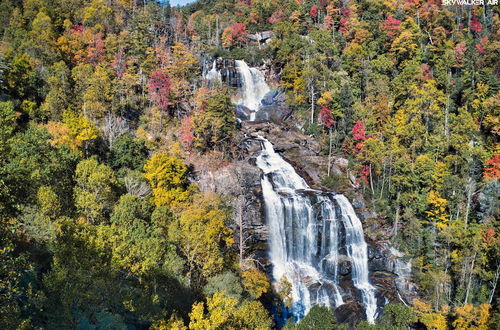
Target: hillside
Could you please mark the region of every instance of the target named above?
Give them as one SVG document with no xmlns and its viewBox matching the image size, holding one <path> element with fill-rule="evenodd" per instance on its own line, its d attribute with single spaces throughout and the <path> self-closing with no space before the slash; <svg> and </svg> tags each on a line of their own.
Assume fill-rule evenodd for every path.
<svg viewBox="0 0 500 330">
<path fill-rule="evenodd" d="M 497 284 L 500 275 L 499 206 L 500 149 L 499 94 L 500 6 L 443 5 L 437 0 L 340 1 L 318 0 L 201 0 L 181 8 L 150 0 L 0 0 L 0 329 L 494 329 L 500 321 Z"/>
</svg>

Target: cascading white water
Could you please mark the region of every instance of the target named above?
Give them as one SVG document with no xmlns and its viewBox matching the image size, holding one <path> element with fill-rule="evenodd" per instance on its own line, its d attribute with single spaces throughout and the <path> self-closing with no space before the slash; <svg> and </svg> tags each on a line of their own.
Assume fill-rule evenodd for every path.
<svg viewBox="0 0 500 330">
<path fill-rule="evenodd" d="M 342 219 L 345 228 L 347 253 L 351 260 L 352 266 L 352 277 L 354 286 L 361 291 L 363 302 L 366 308 L 366 313 L 368 322 L 373 323 L 376 316 L 376 309 L 377 307 L 375 295 L 375 289 L 369 282 L 368 277 L 369 273 L 368 268 L 368 262 L 367 245 L 364 239 L 364 235 L 362 225 L 351 204 L 345 196 L 336 194 L 335 199 L 340 207 Z"/>
<path fill-rule="evenodd" d="M 257 158 L 257 165 L 264 173 L 261 182 L 265 204 L 266 220 L 269 227 L 270 259 L 273 265 L 273 278 L 276 283 L 286 279 L 291 285 L 292 313 L 296 319 L 300 319 L 316 304 L 325 305 L 329 307 L 338 306 L 344 303 L 338 284 L 339 234 L 339 225 L 343 224 L 346 234 L 346 245 L 353 269 L 353 285 L 361 291 L 368 321 L 372 323 L 375 317 L 376 308 L 375 289 L 368 283 L 367 249 L 361 224 L 348 200 L 342 195 L 334 195 L 327 192 L 311 189 L 289 164 L 275 151 L 271 143 L 263 138 L 259 138 L 262 145 L 262 152 Z"/>
<path fill-rule="evenodd" d="M 268 86 L 262 73 L 257 68 L 251 68 L 242 60 L 236 60 L 235 63 L 241 78 L 241 87 L 240 92 L 241 96 L 238 103 L 246 107 L 251 110 L 250 121 L 255 121 L 255 114 L 259 109 L 261 101 L 270 90 L 269 86 Z"/>
<path fill-rule="evenodd" d="M 204 76 L 204 78 L 211 82 L 222 83 L 222 76 L 219 70 L 217 70 L 217 60 L 214 60 L 212 66 L 212 67 Z"/>
</svg>

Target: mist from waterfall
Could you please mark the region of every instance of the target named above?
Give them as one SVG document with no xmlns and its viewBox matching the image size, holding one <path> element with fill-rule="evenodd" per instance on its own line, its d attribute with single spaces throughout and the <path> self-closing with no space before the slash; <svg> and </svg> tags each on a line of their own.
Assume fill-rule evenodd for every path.
<svg viewBox="0 0 500 330">
<path fill-rule="evenodd" d="M 271 143 L 263 138 L 259 138 L 262 146 L 262 152 L 257 158 L 257 165 L 264 173 L 261 180 L 265 209 L 266 221 L 269 227 L 269 254 L 273 267 L 273 280 L 275 285 L 284 280 L 290 282 L 292 290 L 291 294 L 292 302 L 291 313 L 297 320 L 305 316 L 313 305 L 319 304 L 329 307 L 338 307 L 344 303 L 339 285 L 338 272 L 340 242 L 339 227 L 343 226 L 346 235 L 345 246 L 352 265 L 352 278 L 354 286 L 360 290 L 366 310 L 367 320 L 373 324 L 376 314 L 375 288 L 368 282 L 368 269 L 367 246 L 364 240 L 361 223 L 348 200 L 342 195 L 336 195 L 328 192 L 311 189 L 289 164 L 275 151 Z"/>
</svg>

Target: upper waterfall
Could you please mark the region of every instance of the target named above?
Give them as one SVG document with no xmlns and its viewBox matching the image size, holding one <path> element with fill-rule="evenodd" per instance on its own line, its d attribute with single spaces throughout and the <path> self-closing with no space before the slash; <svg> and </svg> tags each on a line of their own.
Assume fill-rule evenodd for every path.
<svg viewBox="0 0 500 330">
<path fill-rule="evenodd" d="M 238 98 L 237 104 L 242 106 L 241 113 L 244 113 L 242 120 L 255 121 L 257 113 L 261 107 L 264 98 L 271 90 L 266 81 L 264 76 L 260 70 L 256 68 L 249 67 L 245 61 L 241 60 L 214 59 L 212 62 L 206 60 L 204 65 L 203 76 L 207 81 L 209 86 L 216 84 L 223 83 L 233 87 L 239 87 L 237 92 Z M 275 98 L 279 98 L 280 94 L 271 96 L 270 101 L 275 103 Z"/>
<path fill-rule="evenodd" d="M 241 60 L 235 60 L 236 67 L 241 77 L 241 86 L 240 90 L 241 96 L 238 103 L 246 107 L 251 110 L 250 121 L 255 121 L 255 113 L 260 109 L 261 101 L 270 90 L 269 86 L 268 86 L 262 73 L 258 69 L 249 67 L 245 61 Z"/>
<path fill-rule="evenodd" d="M 353 269 L 352 278 L 354 286 L 360 290 L 368 322 L 373 323 L 376 316 L 376 307 L 375 288 L 369 283 L 367 249 L 360 220 L 356 215 L 349 201 L 342 195 L 311 189 L 290 164 L 285 161 L 274 149 L 271 143 L 260 137 L 262 152 L 257 158 L 257 165 L 264 173 L 261 180 L 265 209 L 266 221 L 269 227 L 270 260 L 273 266 L 273 282 L 288 281 L 291 285 L 291 295 L 292 301 L 291 314 L 297 319 L 304 317 L 313 305 L 319 304 L 331 307 L 344 304 L 343 295 L 348 295 L 339 287 L 338 271 L 341 245 L 340 234 L 341 226 L 345 231 L 345 248 L 348 254 L 342 258 L 350 260 Z"/>
<path fill-rule="evenodd" d="M 214 60 L 212 66 L 212 67 L 209 71 L 204 74 L 204 78 L 211 82 L 222 83 L 222 76 L 218 69 L 217 68 L 217 60 Z"/>
</svg>

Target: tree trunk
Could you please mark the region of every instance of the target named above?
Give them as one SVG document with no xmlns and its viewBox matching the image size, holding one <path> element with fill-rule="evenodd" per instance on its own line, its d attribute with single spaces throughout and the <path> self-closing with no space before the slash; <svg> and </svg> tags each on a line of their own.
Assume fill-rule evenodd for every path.
<svg viewBox="0 0 500 330">
<path fill-rule="evenodd" d="M 472 196 L 474 189 L 474 182 L 472 178 L 470 176 L 468 179 L 467 187 L 466 185 L 467 193 L 467 199 L 466 210 L 464 220 L 464 227 L 467 228 L 468 222 L 468 217 L 469 215 L 471 202 Z"/>
<path fill-rule="evenodd" d="M 449 106 L 450 98 L 448 94 L 447 99 L 447 100 L 445 108 L 445 114 L 444 131 L 444 137 L 445 135 L 447 142 L 449 139 L 449 128 L 448 124 L 449 118 Z"/>
<path fill-rule="evenodd" d="M 314 97 L 314 84 L 311 82 L 311 114 L 311 124 L 315 123 L 314 122 L 314 110 L 315 112 L 314 105 L 315 102 Z"/>
<path fill-rule="evenodd" d="M 370 183 L 370 187 L 372 192 L 372 196 L 374 196 L 375 195 L 373 183 L 372 166 L 370 163 L 369 167 Z"/>
<path fill-rule="evenodd" d="M 397 194 L 396 205 L 396 213 L 394 222 L 393 227 L 393 237 L 395 237 L 397 236 L 398 228 L 398 224 L 400 213 L 400 203 L 399 205 L 400 197 L 400 193 L 398 190 Z"/>
<path fill-rule="evenodd" d="M 492 290 L 489 297 L 488 302 L 491 306 L 493 298 L 495 294 L 496 289 L 498 280 L 500 275 L 500 264 L 498 264 L 497 267 L 495 274 L 495 277 Z"/>
<path fill-rule="evenodd" d="M 219 19 L 217 15 L 216 18 L 216 47 L 219 48 Z"/>
<path fill-rule="evenodd" d="M 475 261 L 477 252 L 475 252 L 473 256 L 473 258 L 470 271 L 469 274 L 469 278 L 467 286 L 465 300 L 464 299 L 464 304 L 467 304 L 469 296 L 470 290 L 471 285 L 472 281 L 473 274 Z"/>
<path fill-rule="evenodd" d="M 244 233 L 242 221 L 242 216 L 240 213 L 239 218 L 239 261 L 240 269 L 241 269 L 243 265 L 244 251 Z"/>
<path fill-rule="evenodd" d="M 385 160 L 383 164 L 382 175 L 382 180 L 380 189 L 380 193 L 379 198 L 382 199 L 383 195 L 384 188 L 385 184 L 386 172 L 386 165 Z"/>
<path fill-rule="evenodd" d="M 330 126 L 329 131 L 329 147 L 328 162 L 327 175 L 330 176 L 331 164 L 332 146 L 332 130 Z"/>
</svg>

